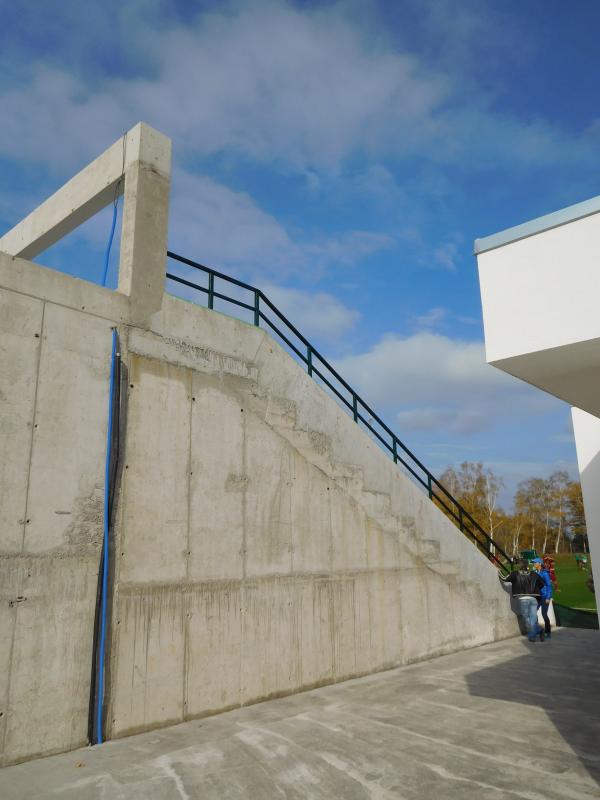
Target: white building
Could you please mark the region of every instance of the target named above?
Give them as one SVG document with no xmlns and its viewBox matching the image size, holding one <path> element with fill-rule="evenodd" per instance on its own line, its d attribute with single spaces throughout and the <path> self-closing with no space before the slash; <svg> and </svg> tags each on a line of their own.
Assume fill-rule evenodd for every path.
<svg viewBox="0 0 600 800">
<path fill-rule="evenodd" d="M 481 288 L 487 361 L 494 366 L 539 388 L 571 404 L 576 445 L 592 559 L 600 565 L 600 196 L 474 242 Z"/>
</svg>

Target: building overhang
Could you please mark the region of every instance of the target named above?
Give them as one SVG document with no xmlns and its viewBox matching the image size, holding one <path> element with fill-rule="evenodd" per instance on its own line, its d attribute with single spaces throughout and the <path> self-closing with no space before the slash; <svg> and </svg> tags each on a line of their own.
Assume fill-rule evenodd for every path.
<svg viewBox="0 0 600 800">
<path fill-rule="evenodd" d="M 487 361 L 497 367 L 600 418 L 600 196 L 475 242 L 480 281 Z"/>
</svg>

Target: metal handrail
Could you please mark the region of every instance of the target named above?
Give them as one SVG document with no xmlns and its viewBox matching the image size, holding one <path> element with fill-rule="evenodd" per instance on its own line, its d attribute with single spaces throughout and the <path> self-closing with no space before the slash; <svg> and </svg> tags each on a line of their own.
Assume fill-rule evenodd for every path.
<svg viewBox="0 0 600 800">
<path fill-rule="evenodd" d="M 336 396 L 350 413 L 356 423 L 362 423 L 379 442 L 392 456 L 394 463 L 402 465 L 427 492 L 430 499 L 442 507 L 463 533 L 497 566 L 502 569 L 510 568 L 514 562 L 503 549 L 409 449 L 312 344 L 285 316 L 260 289 L 223 273 L 167 250 L 168 258 L 205 273 L 208 278 L 208 286 L 203 286 L 167 271 L 166 277 L 177 283 L 207 295 L 207 308 L 214 309 L 215 298 L 252 312 L 254 325 L 260 327 L 261 320 L 287 345 L 306 367 L 309 376 L 319 378 Z M 215 277 L 252 293 L 252 304 L 215 290 Z M 265 312 L 265 307 L 272 312 L 303 345 L 305 352 L 298 348 Z M 350 398 L 345 397 L 340 390 L 333 385 L 330 378 L 334 378 L 349 394 Z M 390 438 L 388 442 L 373 426 L 374 421 Z"/>
</svg>

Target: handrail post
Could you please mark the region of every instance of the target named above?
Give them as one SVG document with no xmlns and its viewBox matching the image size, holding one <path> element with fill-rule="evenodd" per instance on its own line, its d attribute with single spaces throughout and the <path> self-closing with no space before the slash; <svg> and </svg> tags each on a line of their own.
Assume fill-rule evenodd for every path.
<svg viewBox="0 0 600 800">
<path fill-rule="evenodd" d="M 307 367 L 308 375 L 312 377 L 313 368 L 312 361 L 312 348 L 309 343 L 309 345 L 307 345 Z"/>
<path fill-rule="evenodd" d="M 358 422 L 358 401 L 356 393 L 353 393 L 352 398 L 353 413 L 353 417 L 355 422 Z"/>
<path fill-rule="evenodd" d="M 463 514 L 463 510 L 461 506 L 459 506 L 459 528 L 462 533 L 464 530 Z"/>
<path fill-rule="evenodd" d="M 255 289 L 254 292 L 254 325 L 259 327 L 260 323 L 260 308 L 259 304 L 260 300 L 260 294 L 259 290 Z"/>
<path fill-rule="evenodd" d="M 428 484 L 427 482 L 428 494 L 430 500 L 433 500 L 432 478 L 431 474 L 428 473 Z"/>
<path fill-rule="evenodd" d="M 397 440 L 394 436 L 393 441 L 393 459 L 395 464 L 396 464 L 398 460 L 397 445 Z"/>
<path fill-rule="evenodd" d="M 214 307 L 214 273 L 209 271 L 208 278 L 208 308 L 212 310 Z"/>
</svg>

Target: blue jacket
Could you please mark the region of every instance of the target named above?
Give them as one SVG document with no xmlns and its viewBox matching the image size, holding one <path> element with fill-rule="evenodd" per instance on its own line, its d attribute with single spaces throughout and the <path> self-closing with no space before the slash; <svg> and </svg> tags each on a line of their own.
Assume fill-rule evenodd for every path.
<svg viewBox="0 0 600 800">
<path fill-rule="evenodd" d="M 548 600 L 552 598 L 553 594 L 553 585 L 549 573 L 546 569 L 542 569 L 539 573 L 539 575 L 542 579 L 544 583 L 544 586 L 541 591 L 541 600 Z"/>
</svg>

